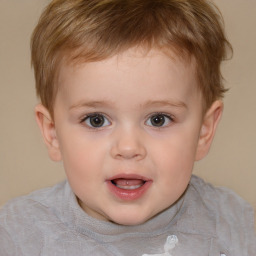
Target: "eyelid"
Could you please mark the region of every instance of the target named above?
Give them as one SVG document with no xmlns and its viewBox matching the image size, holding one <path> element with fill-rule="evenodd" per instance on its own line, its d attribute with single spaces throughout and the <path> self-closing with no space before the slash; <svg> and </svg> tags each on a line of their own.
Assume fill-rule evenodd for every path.
<svg viewBox="0 0 256 256">
<path fill-rule="evenodd" d="M 101 112 L 89 112 L 91 113 L 83 114 L 84 115 L 80 118 L 80 122 L 83 122 L 89 117 L 97 115 L 101 115 L 109 119 L 106 114 L 105 114 Z"/>
<path fill-rule="evenodd" d="M 92 112 L 94 113 L 89 113 L 84 116 L 80 119 L 80 123 L 87 127 L 87 128 L 95 130 L 99 130 L 99 129 L 103 128 L 112 124 L 109 117 L 105 114 L 100 112 Z M 103 116 L 105 120 L 106 119 L 107 120 L 109 124 L 107 125 L 106 125 L 99 127 L 94 127 L 87 124 L 86 125 L 86 120 L 90 118 L 91 117 L 97 116 L 97 115 L 99 116 Z"/>
<path fill-rule="evenodd" d="M 170 120 L 174 121 L 175 119 L 175 118 L 172 114 L 164 112 L 158 111 L 160 112 L 155 112 L 151 113 L 146 116 L 146 120 L 153 116 L 158 115 L 162 115 L 168 117 L 166 118 L 170 118 Z"/>
<path fill-rule="evenodd" d="M 146 119 L 145 124 L 147 125 L 147 123 L 150 119 L 151 118 L 158 115 L 161 115 L 169 119 L 171 124 L 172 123 L 175 121 L 175 120 L 173 116 L 173 115 L 167 113 L 161 112 L 154 112 L 156 113 L 152 113 L 146 117 Z M 157 127 L 159 126 L 148 125 L 149 126 L 153 127 L 154 128 L 161 129 L 159 128 L 164 128 L 169 126 L 169 122 L 167 125 L 161 126 Z"/>
</svg>

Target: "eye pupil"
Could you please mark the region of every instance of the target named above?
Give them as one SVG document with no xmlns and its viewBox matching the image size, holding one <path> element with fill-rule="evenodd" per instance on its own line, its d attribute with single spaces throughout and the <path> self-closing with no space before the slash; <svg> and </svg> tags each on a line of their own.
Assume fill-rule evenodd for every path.
<svg viewBox="0 0 256 256">
<path fill-rule="evenodd" d="M 94 127 L 101 127 L 104 123 L 104 117 L 100 115 L 97 115 L 90 117 L 90 124 Z"/>
<path fill-rule="evenodd" d="M 156 115 L 151 117 L 151 122 L 153 126 L 159 126 L 157 127 L 162 126 L 163 126 L 165 122 L 165 118 L 164 115 Z"/>
</svg>

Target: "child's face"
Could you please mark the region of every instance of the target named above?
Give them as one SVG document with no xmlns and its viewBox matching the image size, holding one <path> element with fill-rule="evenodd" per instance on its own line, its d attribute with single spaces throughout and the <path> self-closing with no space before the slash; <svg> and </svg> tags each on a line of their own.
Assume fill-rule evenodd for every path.
<svg viewBox="0 0 256 256">
<path fill-rule="evenodd" d="M 197 88 L 194 62 L 186 63 L 176 58 L 171 58 L 158 51 L 152 50 L 146 55 L 141 54 L 138 50 L 132 49 L 124 53 L 102 61 L 73 66 L 63 65 L 60 72 L 59 81 L 59 89 L 54 108 L 55 119 L 53 137 L 57 134 L 52 147 L 60 151 L 70 185 L 79 199 L 80 206 L 90 215 L 96 218 L 128 225 L 134 225 L 144 222 L 171 205 L 180 197 L 185 190 L 190 179 L 194 161 L 202 157 L 202 153 L 200 148 L 202 131 L 202 97 Z"/>
</svg>

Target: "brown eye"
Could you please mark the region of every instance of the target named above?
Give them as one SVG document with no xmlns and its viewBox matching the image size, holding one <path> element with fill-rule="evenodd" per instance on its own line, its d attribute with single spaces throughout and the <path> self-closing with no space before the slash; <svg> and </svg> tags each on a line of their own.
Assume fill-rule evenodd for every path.
<svg viewBox="0 0 256 256">
<path fill-rule="evenodd" d="M 110 124 L 110 123 L 107 118 L 103 115 L 99 114 L 92 114 L 94 115 L 90 115 L 86 117 L 84 121 L 85 121 L 86 124 L 90 127 L 94 128 L 98 128 L 106 126 Z"/>
<path fill-rule="evenodd" d="M 164 114 L 156 114 L 154 115 L 153 115 L 147 120 L 146 124 L 150 126 L 158 127 L 162 127 L 168 125 L 172 120 L 172 118 L 171 117 Z"/>
<path fill-rule="evenodd" d="M 156 115 L 152 117 L 151 118 L 151 124 L 154 126 L 163 126 L 165 122 L 165 117 L 162 115 Z"/>
</svg>

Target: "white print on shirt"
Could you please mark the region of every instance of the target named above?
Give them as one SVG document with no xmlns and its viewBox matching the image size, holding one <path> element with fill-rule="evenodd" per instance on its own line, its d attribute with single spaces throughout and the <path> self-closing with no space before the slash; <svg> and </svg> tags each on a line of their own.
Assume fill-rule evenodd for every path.
<svg viewBox="0 0 256 256">
<path fill-rule="evenodd" d="M 141 256 L 172 256 L 170 252 L 175 246 L 178 242 L 178 240 L 177 236 L 173 235 L 167 237 L 166 242 L 164 246 L 164 253 L 158 254 L 144 254 Z"/>
<path fill-rule="evenodd" d="M 178 243 L 178 239 L 177 236 L 173 235 L 169 236 L 168 235 L 166 242 L 164 246 L 164 253 L 158 254 L 144 254 L 141 256 L 172 256 L 170 252 L 174 247 L 175 249 L 175 245 Z M 226 254 L 222 253 L 220 253 L 220 256 L 226 256 Z"/>
</svg>

